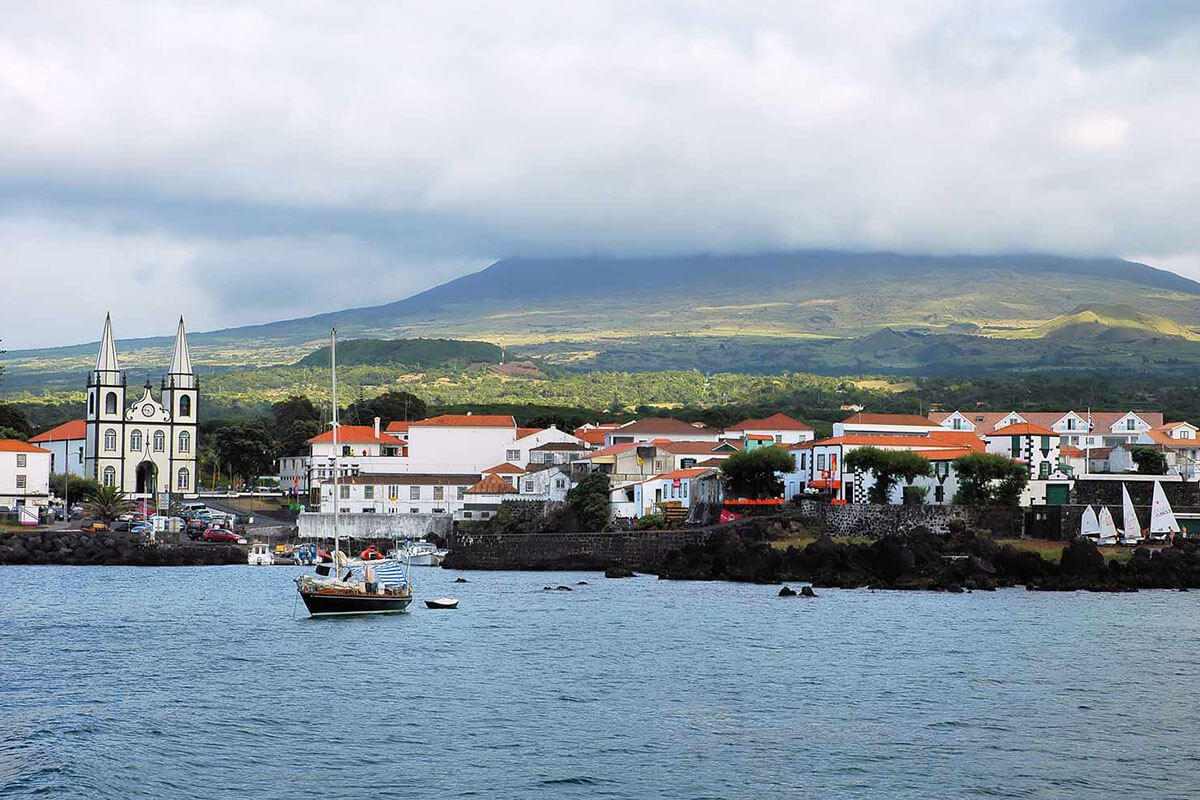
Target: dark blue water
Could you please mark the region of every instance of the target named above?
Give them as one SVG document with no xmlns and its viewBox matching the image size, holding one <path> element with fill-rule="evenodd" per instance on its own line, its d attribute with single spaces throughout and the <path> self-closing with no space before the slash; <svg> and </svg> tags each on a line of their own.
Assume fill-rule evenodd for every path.
<svg viewBox="0 0 1200 800">
<path fill-rule="evenodd" d="M 959 595 L 826 590 L 818 600 L 778 599 L 774 587 L 605 579 L 593 574 L 470 573 L 468 584 L 453 585 L 454 572 L 417 569 L 417 597 L 460 596 L 459 612 L 415 610 L 401 617 L 310 620 L 294 607 L 293 568 L 176 569 L 0 567 L 0 796 L 118 798 L 438 798 L 442 797 L 751 798 L 1194 798 L 1200 795 L 1200 593 L 1034 595 L 1020 590 Z M 573 584 L 573 592 L 541 593 L 545 584 Z"/>
</svg>

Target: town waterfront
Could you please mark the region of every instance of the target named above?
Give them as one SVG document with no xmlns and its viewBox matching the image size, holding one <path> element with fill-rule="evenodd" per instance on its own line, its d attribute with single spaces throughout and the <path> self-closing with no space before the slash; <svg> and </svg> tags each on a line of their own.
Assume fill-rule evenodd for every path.
<svg viewBox="0 0 1200 800">
<path fill-rule="evenodd" d="M 960 594 L 820 590 L 817 600 L 776 598 L 777 586 L 604 578 L 594 573 L 469 572 L 463 585 L 444 569 L 416 570 L 418 598 L 454 595 L 463 599 L 459 612 L 414 611 L 401 617 L 313 620 L 294 607 L 293 568 L 0 567 L 6 600 L 0 614 L 0 797 L 182 798 L 388 797 L 823 798 L 1107 797 L 1184 798 L 1200 795 L 1200 697 L 1194 687 L 1200 664 L 1200 594 L 1159 591 L 1115 595 L 1030 593 L 1023 590 Z"/>
</svg>

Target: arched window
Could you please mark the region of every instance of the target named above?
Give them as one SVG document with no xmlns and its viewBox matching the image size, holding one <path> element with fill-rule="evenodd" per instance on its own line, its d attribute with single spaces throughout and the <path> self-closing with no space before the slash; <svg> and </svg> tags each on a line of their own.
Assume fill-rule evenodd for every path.
<svg viewBox="0 0 1200 800">
<path fill-rule="evenodd" d="M 179 491 L 187 491 L 190 487 L 190 471 L 186 468 L 181 468 L 178 473 L 178 479 L 177 483 Z"/>
<path fill-rule="evenodd" d="M 130 440 L 130 447 L 131 451 L 142 451 L 143 437 L 141 431 L 136 430 L 132 432 Z"/>
<path fill-rule="evenodd" d="M 153 449 L 157 452 L 163 452 L 165 445 L 165 437 L 163 431 L 156 431 L 153 436 Z"/>
<path fill-rule="evenodd" d="M 95 395 L 89 392 L 88 399 L 88 415 L 94 414 L 95 410 Z"/>
<path fill-rule="evenodd" d="M 115 430 L 111 429 L 107 429 L 104 434 L 104 449 L 107 451 L 115 451 L 117 448 L 117 438 Z"/>
<path fill-rule="evenodd" d="M 115 392 L 108 392 L 105 399 L 105 409 L 107 414 L 117 414 L 117 396 Z"/>
<path fill-rule="evenodd" d="M 109 465 L 103 472 L 103 485 L 107 487 L 111 487 L 115 486 L 115 469 Z"/>
<path fill-rule="evenodd" d="M 179 413 L 180 417 L 189 417 L 191 414 L 191 398 L 187 395 L 183 395 L 179 401 Z"/>
<path fill-rule="evenodd" d="M 179 434 L 178 443 L 178 448 L 180 453 L 186 453 L 190 452 L 190 434 L 186 431 L 184 431 Z"/>
</svg>

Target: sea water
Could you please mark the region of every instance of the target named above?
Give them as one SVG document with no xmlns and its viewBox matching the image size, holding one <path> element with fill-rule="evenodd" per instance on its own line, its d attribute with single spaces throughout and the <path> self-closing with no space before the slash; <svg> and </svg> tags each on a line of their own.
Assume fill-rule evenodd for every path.
<svg viewBox="0 0 1200 800">
<path fill-rule="evenodd" d="M 1016 590 L 961 594 L 820 590 L 817 599 L 778 598 L 776 586 L 605 578 L 593 573 L 454 572 L 414 568 L 418 603 L 403 616 L 311 619 L 296 601 L 293 567 L 158 568 L 0 567 L 0 797 L 169 798 L 998 798 L 1194 798 L 1200 796 L 1200 593 L 1044 594 Z M 458 611 L 426 610 L 420 598 L 461 597 Z"/>
</svg>

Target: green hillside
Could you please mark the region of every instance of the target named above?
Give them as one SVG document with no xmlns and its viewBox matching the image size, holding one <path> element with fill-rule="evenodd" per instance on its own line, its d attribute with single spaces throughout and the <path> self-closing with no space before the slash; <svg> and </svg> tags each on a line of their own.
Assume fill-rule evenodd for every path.
<svg viewBox="0 0 1200 800">
<path fill-rule="evenodd" d="M 354 339 L 338 343 L 338 362 L 343 365 L 404 365 L 414 367 L 442 367 L 475 363 L 499 363 L 504 353 L 499 346 L 485 342 L 444 339 L 411 339 L 389 340 Z M 320 367 L 330 364 L 330 346 L 323 346 L 296 362 L 298 367 Z"/>
</svg>

